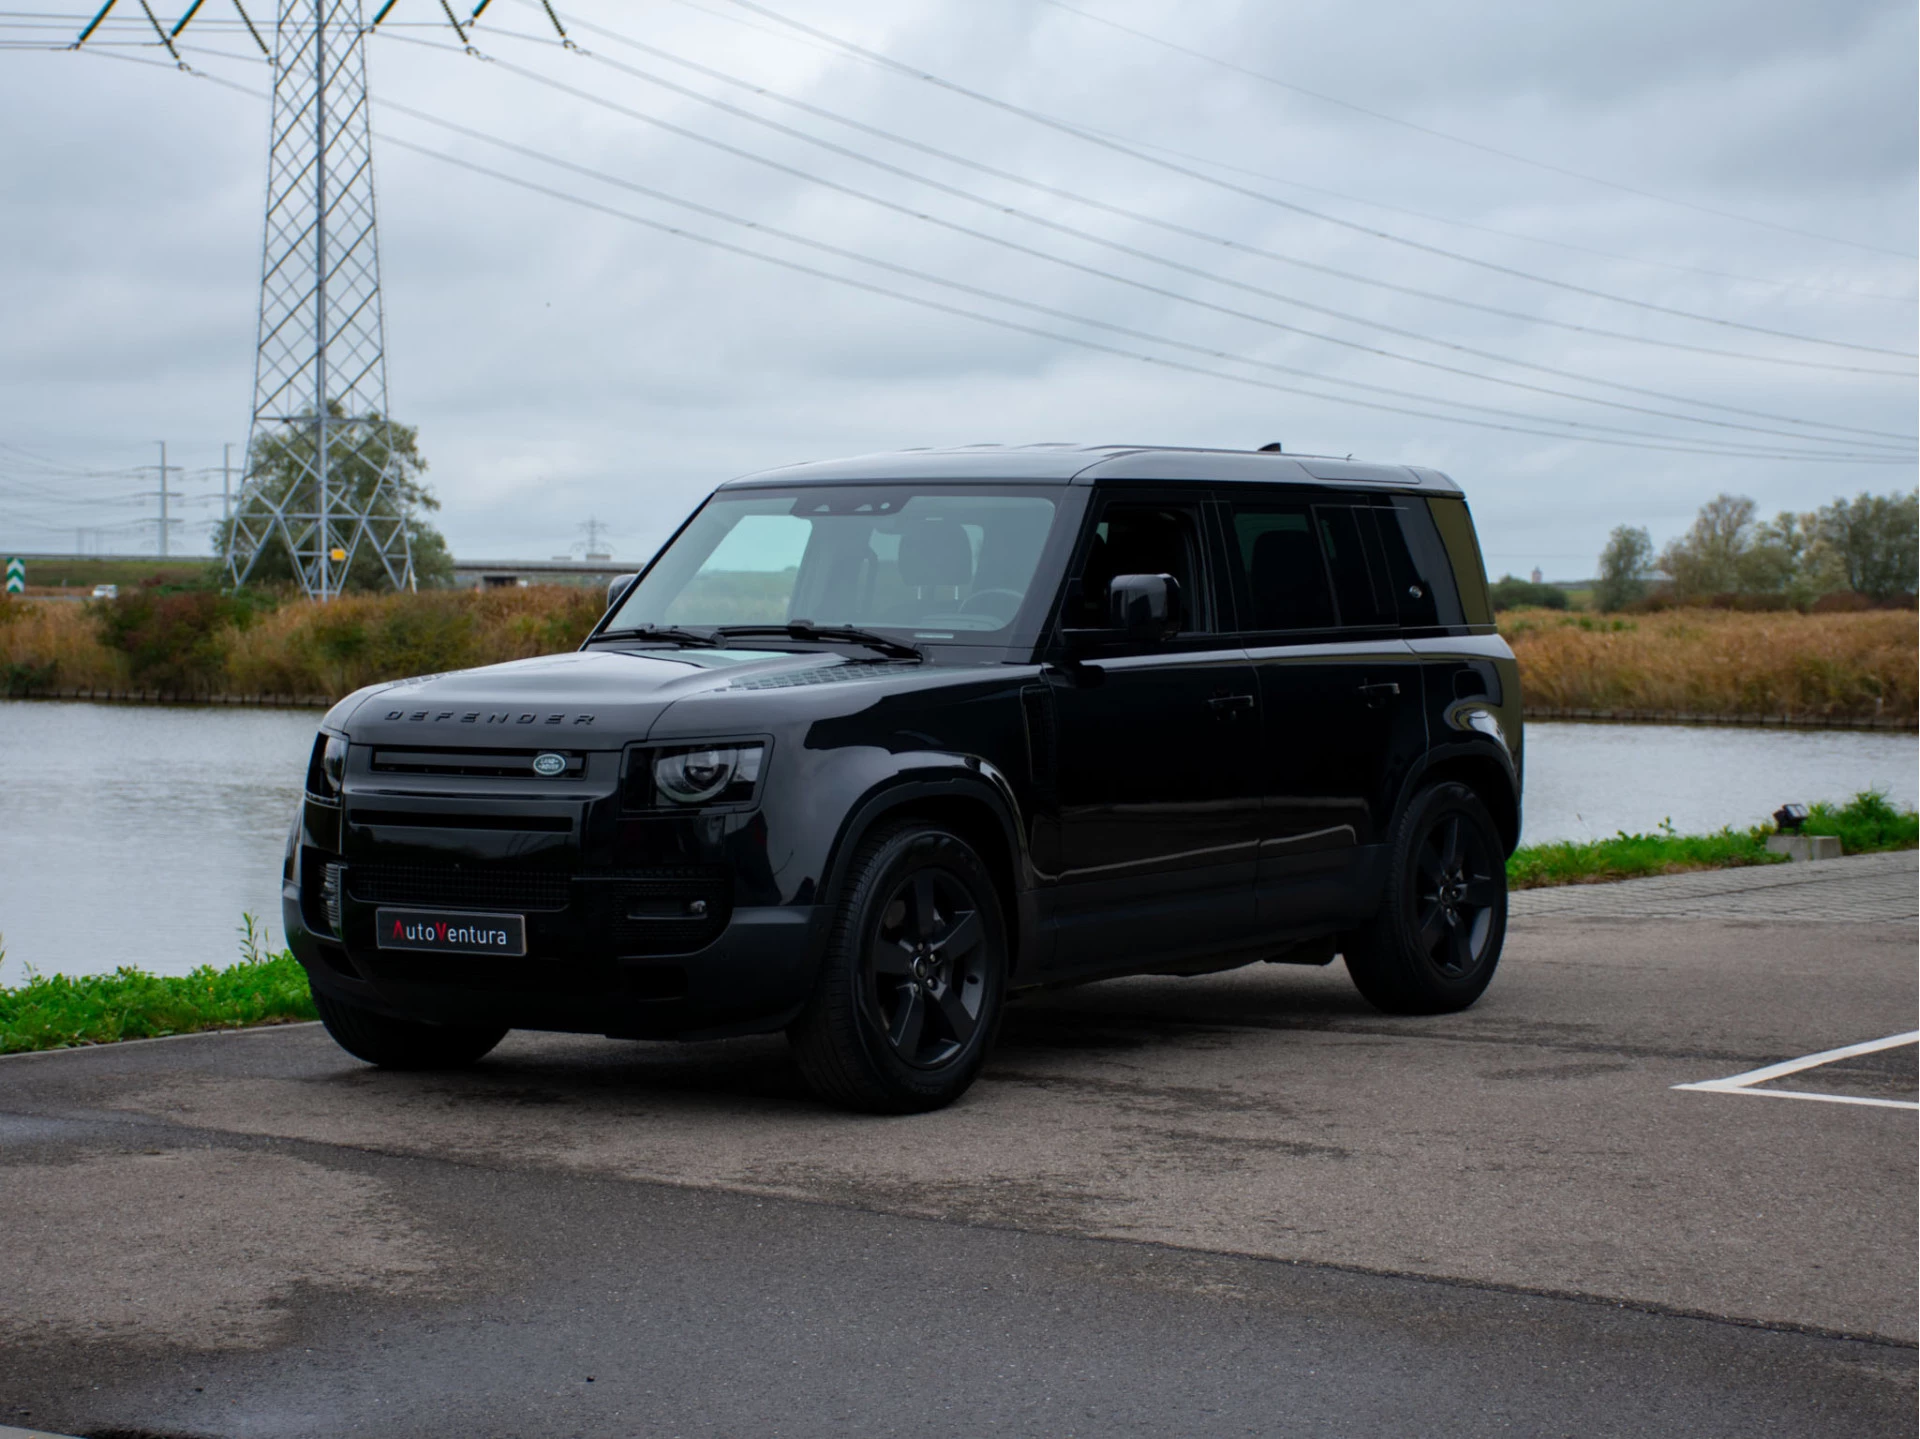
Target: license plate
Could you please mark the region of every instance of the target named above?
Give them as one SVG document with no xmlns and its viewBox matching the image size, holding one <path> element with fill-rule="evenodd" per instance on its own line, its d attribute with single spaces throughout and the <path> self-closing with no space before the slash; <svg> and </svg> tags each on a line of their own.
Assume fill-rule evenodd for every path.
<svg viewBox="0 0 1920 1439">
<path fill-rule="evenodd" d="M 385 908 L 376 909 L 376 937 L 380 948 L 450 953 L 521 956 L 526 953 L 524 917 L 520 915 Z"/>
</svg>

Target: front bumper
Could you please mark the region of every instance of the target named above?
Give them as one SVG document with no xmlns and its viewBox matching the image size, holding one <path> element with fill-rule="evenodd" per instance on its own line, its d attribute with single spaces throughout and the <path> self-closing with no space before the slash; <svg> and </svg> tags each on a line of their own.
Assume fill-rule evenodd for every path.
<svg viewBox="0 0 1920 1439">
<path fill-rule="evenodd" d="M 315 987 L 345 1002 L 413 1019 L 651 1038 L 694 1038 L 778 1030 L 791 1021 L 809 996 L 827 911 L 815 905 L 730 906 L 724 873 L 686 865 L 624 874 L 524 873 L 487 887 L 431 889 L 389 865 L 336 866 L 331 892 L 318 868 L 330 859 L 310 849 L 295 854 L 283 890 L 283 919 L 292 949 Z M 381 902 L 525 914 L 528 953 L 521 957 L 422 953 L 378 947 L 372 916 Z M 703 918 L 686 915 L 693 898 L 711 907 Z"/>
</svg>

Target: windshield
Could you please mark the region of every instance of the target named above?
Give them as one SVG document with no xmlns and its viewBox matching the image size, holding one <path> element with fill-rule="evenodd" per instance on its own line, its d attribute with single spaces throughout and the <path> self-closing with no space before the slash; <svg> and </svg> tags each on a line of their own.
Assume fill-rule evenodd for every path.
<svg viewBox="0 0 1920 1439">
<path fill-rule="evenodd" d="M 723 492 L 713 497 L 662 554 L 608 624 L 610 631 L 656 625 L 696 628 L 740 624 L 784 625 L 791 622 L 899 630 L 916 639 L 968 639 L 1007 628 L 1021 608 L 1055 515 L 1054 499 L 1034 489 L 985 492 L 975 486 L 944 493 L 886 485 L 809 489 L 782 494 L 763 491 Z"/>
</svg>

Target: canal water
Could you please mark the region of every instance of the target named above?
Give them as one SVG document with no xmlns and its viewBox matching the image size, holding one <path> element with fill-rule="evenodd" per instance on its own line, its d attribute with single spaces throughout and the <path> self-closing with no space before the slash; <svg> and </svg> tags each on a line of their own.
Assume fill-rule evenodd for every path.
<svg viewBox="0 0 1920 1439">
<path fill-rule="evenodd" d="M 235 958 L 242 913 L 253 913 L 280 938 L 277 872 L 319 712 L 0 701 L 0 984 L 19 984 L 27 972 L 83 974 L 129 965 L 168 974 Z M 1529 725 L 1525 839 L 1537 841 L 1652 829 L 1668 819 L 1681 833 L 1757 823 L 1786 801 L 1840 800 L 1875 786 L 1910 806 L 1920 785 L 1920 747 L 1912 734 L 1541 722 Z"/>
</svg>

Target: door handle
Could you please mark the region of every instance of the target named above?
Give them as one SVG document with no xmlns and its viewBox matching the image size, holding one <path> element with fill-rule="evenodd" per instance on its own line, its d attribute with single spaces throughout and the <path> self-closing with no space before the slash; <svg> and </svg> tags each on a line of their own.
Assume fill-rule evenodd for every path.
<svg viewBox="0 0 1920 1439">
<path fill-rule="evenodd" d="M 1377 708 L 1390 699 L 1398 697 L 1400 693 L 1400 685 L 1394 682 L 1365 683 L 1358 687 L 1358 692 L 1364 699 L 1369 708 Z"/>
<path fill-rule="evenodd" d="M 1232 718 L 1239 710 L 1255 708 L 1255 698 L 1252 694 L 1234 694 L 1218 695 L 1208 699 L 1207 704 L 1214 711 L 1217 718 Z"/>
</svg>

